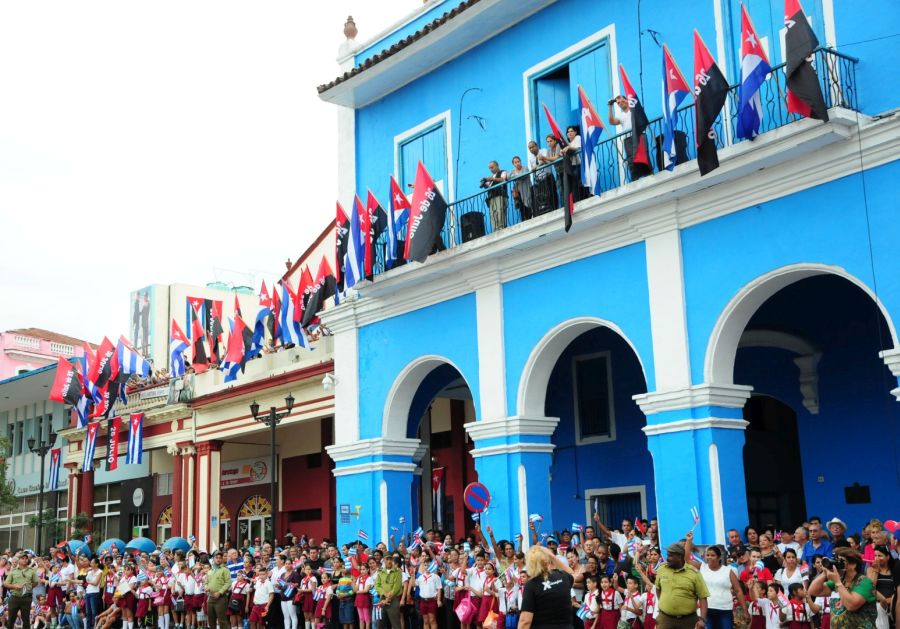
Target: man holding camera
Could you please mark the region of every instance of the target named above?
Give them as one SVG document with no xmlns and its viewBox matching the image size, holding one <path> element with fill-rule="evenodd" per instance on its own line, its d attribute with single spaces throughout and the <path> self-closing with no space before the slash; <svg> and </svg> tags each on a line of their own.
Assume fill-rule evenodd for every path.
<svg viewBox="0 0 900 629">
<path fill-rule="evenodd" d="M 496 231 L 507 227 L 506 218 L 508 203 L 506 186 L 498 185 L 506 182 L 508 175 L 506 171 L 501 170 L 497 161 L 490 161 L 489 166 L 490 176 L 482 178 L 479 187 L 487 189 L 487 202 L 490 212 L 492 231 Z"/>
</svg>

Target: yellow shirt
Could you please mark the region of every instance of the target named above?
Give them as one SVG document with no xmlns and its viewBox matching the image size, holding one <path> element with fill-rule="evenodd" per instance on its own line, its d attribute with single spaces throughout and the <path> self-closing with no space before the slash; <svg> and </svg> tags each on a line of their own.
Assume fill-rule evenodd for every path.
<svg viewBox="0 0 900 629">
<path fill-rule="evenodd" d="M 5 579 L 5 583 L 13 585 L 25 584 L 27 588 L 21 589 L 11 590 L 12 595 L 17 596 L 30 595 L 32 588 L 37 582 L 37 577 L 36 572 L 32 567 L 20 568 L 16 567 L 9 572 Z"/>
<path fill-rule="evenodd" d="M 658 610 L 670 616 L 685 616 L 696 613 L 698 599 L 704 599 L 709 597 L 709 592 L 705 582 L 699 571 L 686 563 L 681 569 L 675 570 L 665 564 L 657 569 L 655 584 L 659 593 L 658 600 Z"/>
</svg>

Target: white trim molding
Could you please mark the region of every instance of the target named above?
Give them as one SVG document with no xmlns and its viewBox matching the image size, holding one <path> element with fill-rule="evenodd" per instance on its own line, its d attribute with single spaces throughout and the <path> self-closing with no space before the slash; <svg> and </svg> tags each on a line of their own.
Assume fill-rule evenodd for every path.
<svg viewBox="0 0 900 629">
<path fill-rule="evenodd" d="M 641 429 L 648 437 L 650 436 L 680 432 L 715 428 L 724 429 L 745 430 L 749 422 L 743 419 L 723 418 L 706 418 L 697 420 L 682 420 L 645 426 Z"/>
<path fill-rule="evenodd" d="M 594 317 L 577 317 L 560 323 L 546 333 L 534 347 L 523 368 L 519 383 L 516 409 L 519 416 L 541 416 L 544 412 L 547 388 L 551 374 L 557 362 L 570 343 L 583 333 L 599 327 L 608 328 L 624 340 L 629 346 L 640 364 L 646 383 L 646 369 L 634 344 L 624 333 L 620 327 L 610 321 Z"/>
<path fill-rule="evenodd" d="M 350 460 L 368 456 L 410 456 L 411 462 L 421 444 L 420 439 L 402 439 L 372 438 L 360 440 L 349 444 L 327 446 L 326 451 L 330 458 L 335 462 Z"/>
<path fill-rule="evenodd" d="M 878 307 L 887 324 L 894 348 L 898 345 L 896 329 L 887 309 L 874 292 L 867 284 L 841 267 L 817 263 L 799 263 L 775 269 L 750 281 L 735 294 L 722 311 L 710 335 L 705 356 L 704 381 L 717 385 L 729 385 L 733 383 L 734 363 L 740 340 L 749 321 L 766 300 L 782 289 L 800 280 L 819 275 L 835 275 L 851 282 L 865 292 Z"/>
<path fill-rule="evenodd" d="M 526 443 L 519 443 L 491 446 L 481 448 L 477 448 L 470 450 L 469 454 L 474 458 L 484 457 L 498 455 L 536 453 L 552 453 L 556 446 L 551 443 Z"/>
<path fill-rule="evenodd" d="M 400 148 L 401 144 L 420 135 L 430 128 L 443 124 L 445 139 L 445 154 L 447 162 L 447 178 L 439 188 L 445 199 L 451 204 L 454 200 L 454 186 L 452 133 L 451 111 L 448 109 L 426 120 L 421 123 L 394 136 L 393 140 L 394 154 L 394 175 L 399 185 L 403 185 L 400 175 Z"/>
<path fill-rule="evenodd" d="M 894 377 L 900 379 L 900 349 L 896 348 L 879 352 L 879 356 L 884 362 L 891 372 Z M 891 390 L 891 394 L 900 401 L 900 386 Z"/>
<path fill-rule="evenodd" d="M 610 76 L 614 95 L 620 93 L 615 23 L 611 23 L 607 26 L 551 56 L 526 69 L 523 73 L 524 108 L 525 136 L 526 140 L 533 140 L 541 144 L 540 139 L 533 137 L 531 104 L 532 105 L 531 83 L 535 78 L 558 65 L 567 59 L 575 56 L 589 49 L 595 48 L 598 43 L 606 38 L 609 42 Z"/>
<path fill-rule="evenodd" d="M 416 464 L 385 461 L 377 461 L 379 462 L 367 463 L 332 469 L 333 476 L 337 477 L 388 471 L 407 472 L 414 474 L 417 468 Z"/>
<path fill-rule="evenodd" d="M 585 511 L 586 517 L 585 521 L 591 523 L 593 519 L 592 503 L 595 498 L 605 496 L 610 496 L 623 494 L 636 493 L 640 494 L 641 508 L 640 518 L 647 517 L 646 485 L 635 485 L 633 486 L 624 486 L 600 488 L 592 488 L 584 490 Z M 605 523 L 608 525 L 617 523 Z"/>
<path fill-rule="evenodd" d="M 464 428 L 472 440 L 476 442 L 492 438 L 506 438 L 519 435 L 552 436 L 560 420 L 556 418 L 538 416 L 534 417 L 513 416 L 508 418 L 485 421 L 477 421 L 464 424 Z"/>
<path fill-rule="evenodd" d="M 633 400 L 637 403 L 646 416 L 662 412 L 712 406 L 731 408 L 743 408 L 754 387 L 739 385 L 723 385 L 701 384 L 677 390 L 651 392 L 632 396 Z"/>
<path fill-rule="evenodd" d="M 437 355 L 426 355 L 416 359 L 403 368 L 395 379 L 386 397 L 383 412 L 382 429 L 381 433 L 386 439 L 401 440 L 406 438 L 408 419 L 413 399 L 425 378 L 436 368 L 446 364 L 452 366 L 465 381 L 465 377 L 457 365 L 447 358 Z M 467 386 L 472 390 L 467 381 Z"/>
</svg>

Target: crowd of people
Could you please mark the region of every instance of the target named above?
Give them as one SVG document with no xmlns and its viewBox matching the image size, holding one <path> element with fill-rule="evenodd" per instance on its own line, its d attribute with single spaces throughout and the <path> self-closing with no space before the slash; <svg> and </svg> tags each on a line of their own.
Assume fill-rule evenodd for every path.
<svg viewBox="0 0 900 629">
<path fill-rule="evenodd" d="M 896 541 L 879 520 L 872 520 L 855 536 L 838 517 L 824 524 L 816 517 L 793 530 L 730 530 L 727 545 L 694 546 L 693 533 L 661 550 L 656 521 L 624 521 L 613 531 L 595 514 L 593 522 L 562 531 L 542 532 L 540 518 L 532 518 L 527 533 L 512 540 L 497 540 L 490 526 L 458 540 L 434 530 L 416 532 L 369 547 L 359 540 L 341 546 L 288 534 L 282 543 L 247 539 L 239 549 L 227 544 L 210 554 L 201 549 L 131 554 L 111 550 L 92 557 L 58 548 L 43 556 L 8 549 L 0 559 L 0 585 L 3 597 L 0 619 L 4 628 L 134 629 L 143 627 L 165 629 L 473 629 L 581 628 L 588 629 L 842 629 L 891 629 L 900 574 Z"/>
</svg>

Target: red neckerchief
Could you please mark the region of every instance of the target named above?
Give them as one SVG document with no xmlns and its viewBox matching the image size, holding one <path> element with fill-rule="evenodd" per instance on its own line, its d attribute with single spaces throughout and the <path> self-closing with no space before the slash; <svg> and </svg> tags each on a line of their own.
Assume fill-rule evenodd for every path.
<svg viewBox="0 0 900 629">
<path fill-rule="evenodd" d="M 492 576 L 487 578 L 486 577 L 483 587 L 483 594 L 493 596 L 492 588 L 493 584 L 496 579 L 496 576 Z"/>
<path fill-rule="evenodd" d="M 799 601 L 791 598 L 791 603 L 793 614 L 793 620 L 796 622 L 806 622 L 806 610 L 804 601 Z"/>
<path fill-rule="evenodd" d="M 601 597 L 603 608 L 609 611 L 614 609 L 615 590 L 611 588 L 607 591 L 601 591 Z"/>
</svg>

